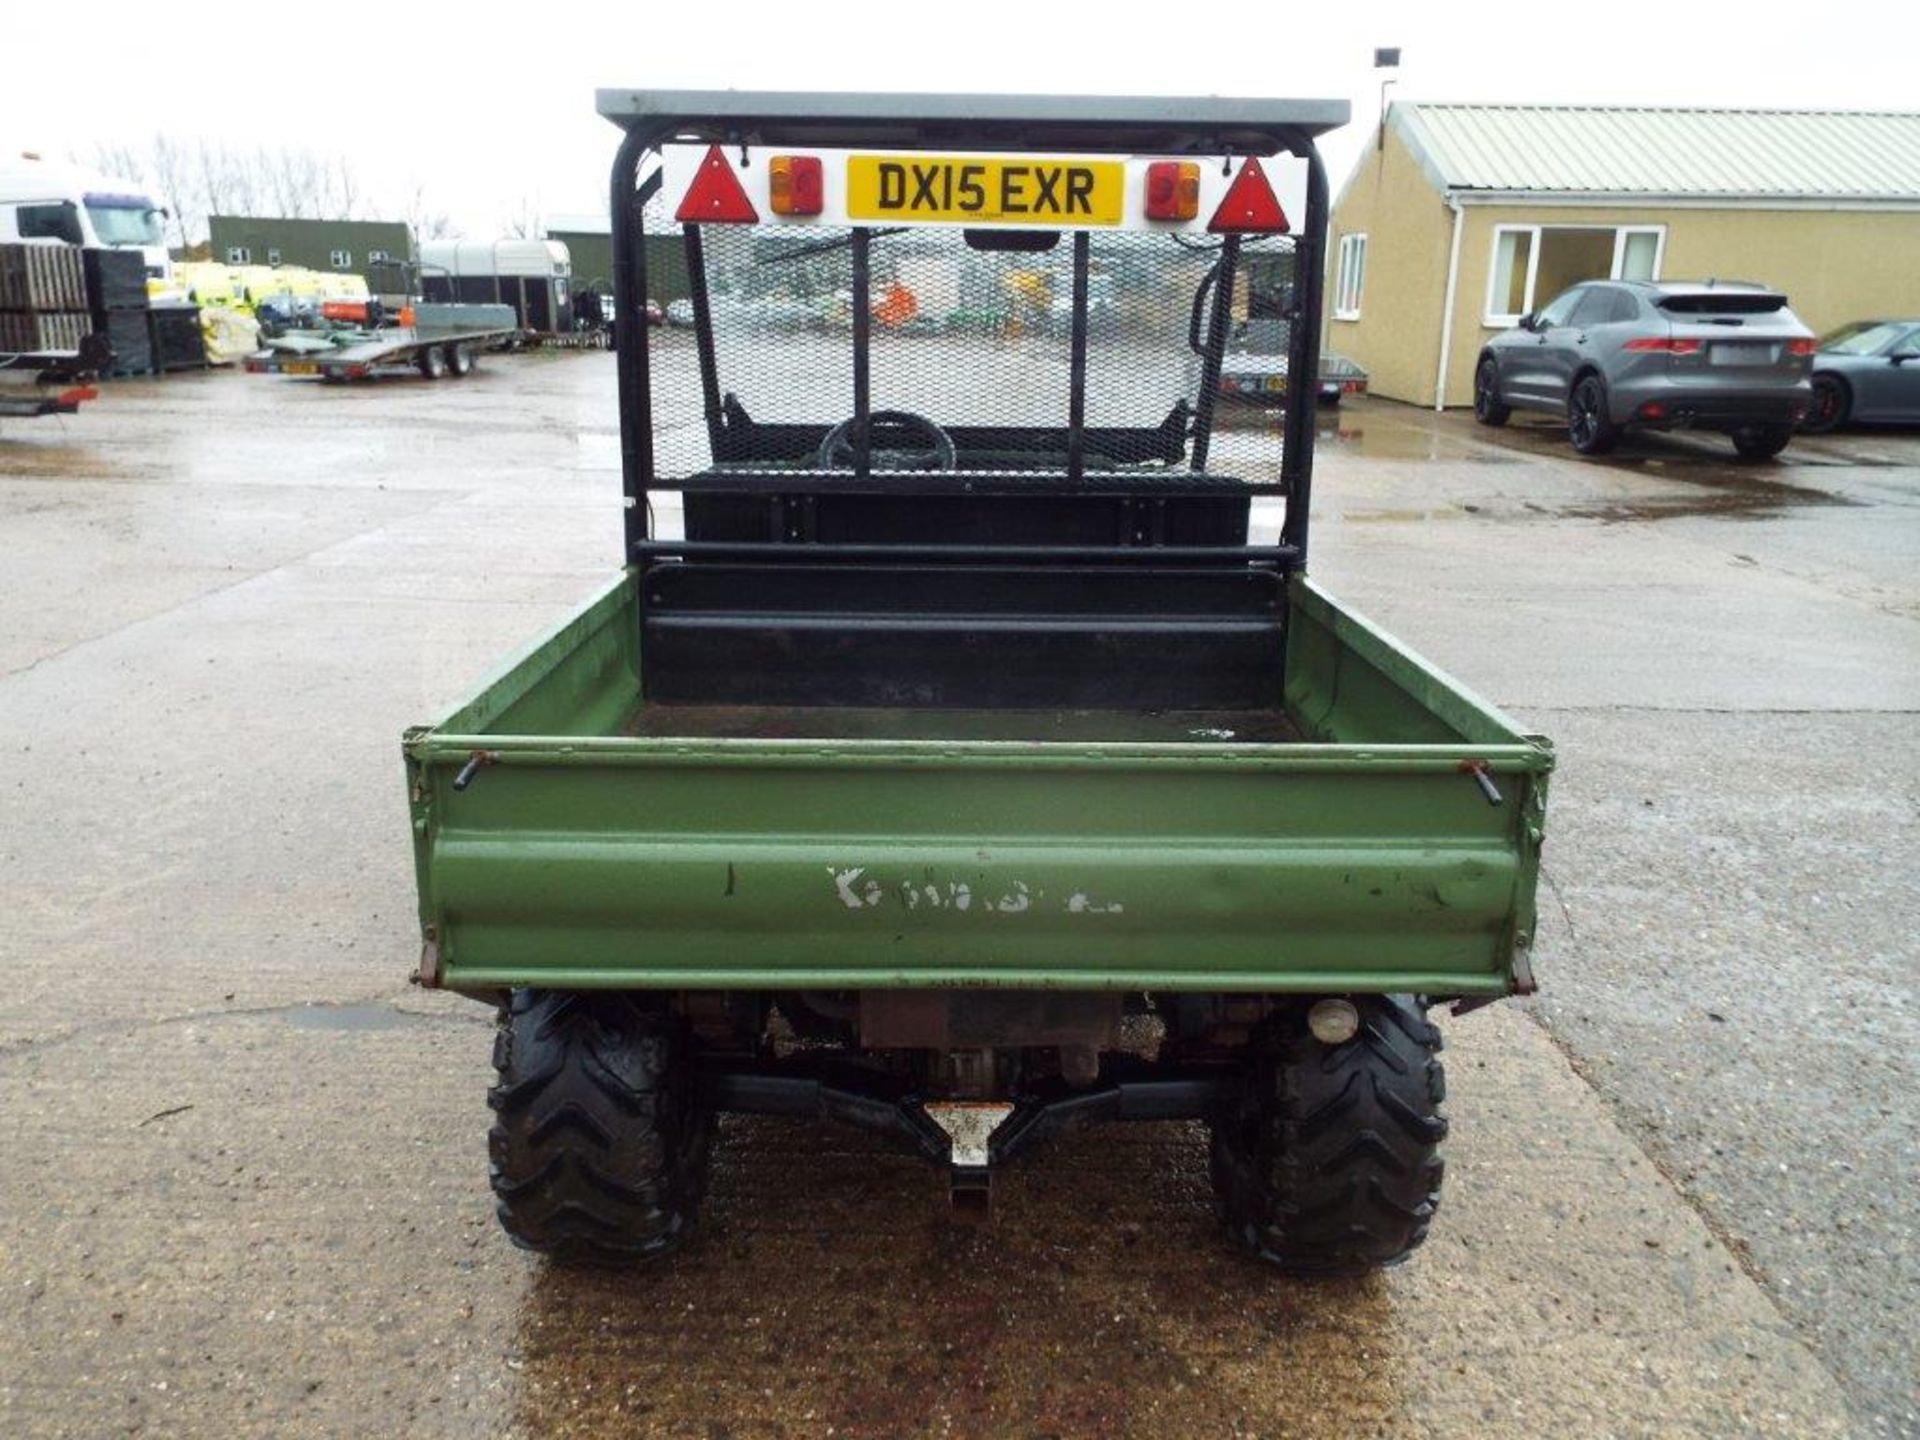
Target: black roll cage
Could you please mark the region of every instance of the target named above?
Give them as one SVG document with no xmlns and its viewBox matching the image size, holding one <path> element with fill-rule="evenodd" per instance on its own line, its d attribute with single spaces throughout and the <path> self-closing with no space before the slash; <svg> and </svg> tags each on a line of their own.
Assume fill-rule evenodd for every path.
<svg viewBox="0 0 1920 1440">
<path fill-rule="evenodd" d="M 1314 136 L 1345 121 L 1345 105 L 1338 102 L 1245 102 L 1221 99 L 1128 101 L 1092 97 L 1029 101 L 979 96 L 853 96 L 605 91 L 599 108 L 626 130 L 612 170 L 611 211 L 627 560 L 650 538 L 646 497 L 654 489 L 688 489 L 707 482 L 657 479 L 652 448 L 650 374 L 642 308 L 647 288 L 642 210 L 661 182 L 658 169 L 640 179 L 643 157 L 666 142 L 918 149 L 1013 150 L 1250 156 L 1295 155 L 1308 161 L 1307 215 L 1295 232 L 1295 302 L 1288 357 L 1288 375 L 1312 378 L 1318 371 L 1329 191 Z M 1265 486 L 1226 481 L 1220 493 L 1285 495 L 1289 500 L 1280 548 L 1290 567 L 1305 564 L 1314 434 L 1312 384 L 1288 386 L 1280 483 Z M 1106 485 L 1110 480 L 1088 481 L 1083 465 L 1088 240 L 1074 231 L 1073 323 L 1067 486 Z M 722 410 L 698 228 L 688 225 L 689 272 L 708 425 L 717 433 Z M 1227 304 L 1215 303 L 1202 354 L 1202 378 L 1194 420 L 1193 469 L 1204 469 L 1227 330 Z M 862 422 L 869 413 L 869 315 L 864 292 L 871 230 L 855 226 L 852 235 L 855 282 L 853 415 Z M 1220 248 L 1218 290 L 1230 295 L 1240 252 L 1238 237 L 1227 236 Z M 742 488 L 764 481 L 722 474 L 711 477 L 717 488 Z M 937 479 L 919 474 L 885 478 L 888 485 L 914 488 Z M 863 446 L 855 483 L 872 483 Z M 821 476 L 821 488 L 837 488 L 847 477 Z M 779 482 L 787 492 L 801 488 L 790 475 Z"/>
<path fill-rule="evenodd" d="M 1329 193 L 1314 137 L 1345 122 L 1345 102 L 601 91 L 600 111 L 626 130 L 613 167 L 611 204 L 624 513 L 623 564 L 639 569 L 642 691 L 656 703 L 1222 710 L 1273 704 L 1287 632 L 1286 576 L 1305 567 Z M 695 476 L 656 473 L 643 209 L 662 183 L 658 164 L 642 175 L 646 155 L 669 142 L 756 148 L 883 149 L 1264 158 L 1287 153 L 1307 161 L 1306 215 L 1293 232 L 1293 308 L 1278 481 L 1254 483 L 1205 472 L 1242 239 L 1221 237 L 1211 284 L 1195 295 L 1188 344 L 1200 354 L 1199 395 L 1154 426 L 1101 430 L 1086 426 L 1089 239 L 1073 230 L 1069 406 L 1064 428 L 955 428 L 955 447 L 976 454 L 1046 451 L 1065 463 L 996 469 L 874 471 L 871 466 L 869 227 L 851 226 L 854 466 L 849 470 L 756 469 L 741 462 L 744 437 L 760 436 L 803 454 L 806 426 L 759 426 L 720 390 L 700 226 L 683 225 L 711 466 Z M 653 537 L 648 500 L 655 489 L 686 496 L 686 539 Z M 1250 498 L 1287 497 L 1279 543 L 1248 544 Z"/>
</svg>

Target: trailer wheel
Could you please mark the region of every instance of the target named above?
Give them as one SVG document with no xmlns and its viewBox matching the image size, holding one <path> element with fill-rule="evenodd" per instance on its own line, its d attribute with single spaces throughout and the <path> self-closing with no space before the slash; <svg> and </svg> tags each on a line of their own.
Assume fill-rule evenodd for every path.
<svg viewBox="0 0 1920 1440">
<path fill-rule="evenodd" d="M 475 357 L 471 347 L 464 344 L 456 344 L 446 348 L 446 361 L 448 370 L 454 377 L 465 377 L 475 369 Z"/>
<path fill-rule="evenodd" d="M 420 350 L 416 360 L 417 367 L 422 375 L 429 380 L 436 380 L 444 377 L 448 372 L 448 363 L 445 349 L 439 345 Z"/>
<path fill-rule="evenodd" d="M 1425 1240 L 1438 1203 L 1443 1170 L 1438 1148 L 1448 1128 L 1440 1109 L 1444 1094 L 1440 1033 L 1411 996 L 1353 997 L 1360 1023 L 1352 1039 L 1325 1045 L 1309 1032 L 1304 1009 L 1271 1020 L 1258 1038 L 1247 1089 L 1238 1108 L 1212 1123 L 1211 1174 L 1221 1216 L 1237 1243 L 1286 1273 L 1305 1276 L 1353 1275 L 1401 1262 Z"/>
<path fill-rule="evenodd" d="M 631 1267 L 677 1250 L 692 1230 L 705 1179 L 714 1118 L 693 1096 L 681 1028 L 672 1016 L 631 995 L 521 990 L 514 992 L 497 1031 L 493 1062 L 499 1078 L 487 1097 L 496 1117 L 489 1134 L 490 1176 L 500 1222 L 513 1242 L 567 1264 Z"/>
</svg>

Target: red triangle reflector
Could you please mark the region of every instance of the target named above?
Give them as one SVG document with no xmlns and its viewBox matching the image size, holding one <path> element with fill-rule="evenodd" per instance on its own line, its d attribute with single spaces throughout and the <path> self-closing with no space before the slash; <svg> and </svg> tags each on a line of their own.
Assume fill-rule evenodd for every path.
<svg viewBox="0 0 1920 1440">
<path fill-rule="evenodd" d="M 676 221 L 684 223 L 756 223 L 759 215 L 719 146 L 713 144 L 708 150 L 675 214 Z"/>
<path fill-rule="evenodd" d="M 1256 157 L 1248 157 L 1209 222 L 1208 231 L 1218 233 L 1287 233 L 1290 225 Z"/>
</svg>

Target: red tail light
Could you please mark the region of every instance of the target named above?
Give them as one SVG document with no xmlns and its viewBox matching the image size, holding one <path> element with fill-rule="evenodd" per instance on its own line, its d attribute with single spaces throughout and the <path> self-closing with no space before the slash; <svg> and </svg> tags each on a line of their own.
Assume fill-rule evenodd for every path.
<svg viewBox="0 0 1920 1440">
<path fill-rule="evenodd" d="M 682 223 L 757 223 L 759 217 L 752 203 L 719 146 L 710 146 L 676 212 L 675 219 Z"/>
<path fill-rule="evenodd" d="M 1625 342 L 1623 349 L 1630 352 L 1643 353 L 1667 353 L 1675 355 L 1694 355 L 1701 351 L 1703 342 L 1698 339 L 1655 337 L 1639 337 Z"/>
<path fill-rule="evenodd" d="M 824 192 L 822 162 L 818 157 L 778 155 L 769 162 L 769 204 L 776 214 L 788 216 L 816 216 L 822 213 Z"/>
<path fill-rule="evenodd" d="M 1189 221 L 1196 217 L 1199 194 L 1199 167 L 1195 162 L 1151 162 L 1147 169 L 1145 200 L 1146 219 L 1169 221 Z"/>
<path fill-rule="evenodd" d="M 1787 355 L 1800 357 L 1813 355 L 1817 352 L 1818 346 L 1817 341 L 1812 338 L 1797 338 L 1789 340 L 1786 344 L 1785 351 Z"/>
<path fill-rule="evenodd" d="M 1216 233 L 1287 233 L 1290 225 L 1257 159 L 1248 157 L 1209 222 L 1208 231 Z"/>
</svg>

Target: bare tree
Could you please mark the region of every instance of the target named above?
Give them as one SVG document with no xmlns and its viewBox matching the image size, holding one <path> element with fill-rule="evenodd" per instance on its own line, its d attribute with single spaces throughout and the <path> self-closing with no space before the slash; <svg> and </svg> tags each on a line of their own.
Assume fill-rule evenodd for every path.
<svg viewBox="0 0 1920 1440">
<path fill-rule="evenodd" d="M 421 240 L 446 238 L 454 232 L 450 218 L 445 212 L 430 209 L 424 184 L 416 177 L 411 181 L 411 193 L 406 209 L 408 225 L 416 244 Z"/>
<path fill-rule="evenodd" d="M 544 221 L 537 203 L 532 198 L 523 196 L 514 210 L 508 214 L 503 223 L 502 233 L 513 238 L 541 238 L 544 234 Z"/>
<path fill-rule="evenodd" d="M 360 198 L 360 190 L 357 175 L 345 155 L 336 155 L 328 171 L 328 193 L 333 213 L 337 218 L 350 219 L 357 218 Z"/>
<path fill-rule="evenodd" d="M 152 179 L 160 202 L 170 212 L 174 230 L 183 249 L 197 242 L 205 230 L 206 213 L 192 184 L 187 159 L 181 146 L 163 133 L 155 136 L 150 150 Z"/>
<path fill-rule="evenodd" d="M 169 213 L 171 236 L 182 250 L 204 243 L 211 214 L 271 214 L 286 218 L 353 219 L 381 206 L 369 198 L 350 159 L 344 155 L 320 155 L 305 147 L 241 148 L 203 137 L 185 140 L 160 131 L 146 144 L 119 142 L 97 144 L 92 160 L 98 169 L 144 186 Z M 422 188 L 416 181 L 408 216 L 419 234 L 439 236 L 451 228 L 445 214 L 427 211 Z"/>
</svg>

